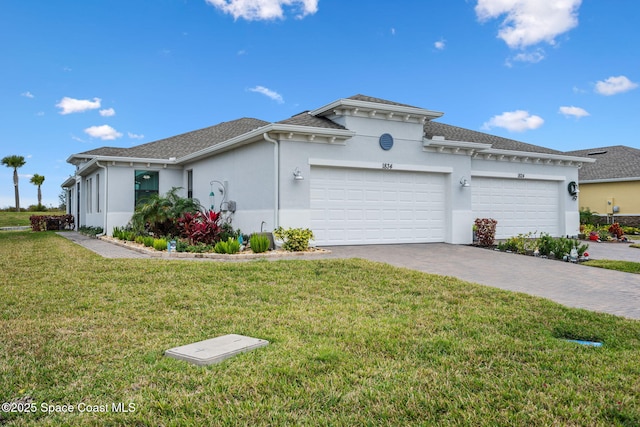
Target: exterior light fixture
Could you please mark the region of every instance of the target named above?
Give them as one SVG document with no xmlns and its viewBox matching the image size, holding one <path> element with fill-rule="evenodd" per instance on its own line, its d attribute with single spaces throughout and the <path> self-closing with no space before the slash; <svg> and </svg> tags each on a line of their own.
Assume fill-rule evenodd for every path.
<svg viewBox="0 0 640 427">
<path fill-rule="evenodd" d="M 214 204 L 215 196 L 215 190 L 217 189 L 222 197 L 222 201 L 220 206 L 222 206 L 222 203 L 225 201 L 226 197 L 225 191 L 225 187 L 224 183 L 221 182 L 216 180 L 212 180 L 210 183 L 210 191 L 209 195 L 210 199 L 210 209 L 213 210 L 215 209 L 215 202 Z M 214 188 L 214 184 L 216 187 L 218 188 Z"/>
<path fill-rule="evenodd" d="M 299 181 L 304 180 L 304 177 L 298 167 L 296 167 L 293 173 L 294 179 L 294 180 Z"/>
<path fill-rule="evenodd" d="M 464 188 L 469 187 L 470 187 L 470 184 L 465 177 L 462 177 L 460 180 L 460 186 Z"/>
</svg>

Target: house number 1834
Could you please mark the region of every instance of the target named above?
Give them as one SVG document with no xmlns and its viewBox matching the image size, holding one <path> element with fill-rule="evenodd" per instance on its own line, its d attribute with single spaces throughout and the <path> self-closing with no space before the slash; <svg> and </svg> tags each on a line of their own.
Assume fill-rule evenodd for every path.
<svg viewBox="0 0 640 427">
<path fill-rule="evenodd" d="M 393 164 L 391 163 L 382 163 L 382 169 L 391 169 L 393 168 Z"/>
</svg>

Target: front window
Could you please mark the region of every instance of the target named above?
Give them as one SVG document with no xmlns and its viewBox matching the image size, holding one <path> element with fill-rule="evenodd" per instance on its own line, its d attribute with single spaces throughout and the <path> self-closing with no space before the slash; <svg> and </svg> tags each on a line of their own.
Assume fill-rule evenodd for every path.
<svg viewBox="0 0 640 427">
<path fill-rule="evenodd" d="M 187 173 L 187 197 L 190 199 L 194 198 L 193 197 L 193 170 L 188 170 Z"/>
<path fill-rule="evenodd" d="M 150 196 L 159 194 L 159 174 L 157 171 L 135 170 L 135 204 L 137 207 L 140 203 L 144 203 Z"/>
</svg>

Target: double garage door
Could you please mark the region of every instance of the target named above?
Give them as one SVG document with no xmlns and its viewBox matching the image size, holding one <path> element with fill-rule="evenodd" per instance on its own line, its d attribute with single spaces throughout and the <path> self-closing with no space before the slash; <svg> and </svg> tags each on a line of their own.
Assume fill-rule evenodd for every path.
<svg viewBox="0 0 640 427">
<path fill-rule="evenodd" d="M 441 242 L 445 239 L 446 219 L 445 207 L 446 199 L 444 174 L 417 172 L 321 167 L 312 167 L 310 184 L 311 226 L 318 245 L 341 245 Z"/>
<path fill-rule="evenodd" d="M 311 170 L 310 194 L 311 224 L 318 245 L 343 245 L 444 242 L 449 221 L 446 204 L 447 198 L 445 173 L 434 173 L 313 166 Z M 498 222 L 496 238 L 501 239 L 529 232 L 545 232 L 557 237 L 560 229 L 559 182 L 553 181 L 472 177 L 472 187 L 453 191 L 471 191 L 473 218 L 495 218 Z M 470 234 L 472 224 L 468 224 Z"/>
<path fill-rule="evenodd" d="M 502 239 L 531 232 L 544 232 L 555 236 L 559 235 L 560 216 L 559 197 L 560 184 L 556 181 L 552 181 L 474 177 L 472 181 L 472 210 L 475 218 L 493 218 L 497 220 L 496 238 Z"/>
</svg>

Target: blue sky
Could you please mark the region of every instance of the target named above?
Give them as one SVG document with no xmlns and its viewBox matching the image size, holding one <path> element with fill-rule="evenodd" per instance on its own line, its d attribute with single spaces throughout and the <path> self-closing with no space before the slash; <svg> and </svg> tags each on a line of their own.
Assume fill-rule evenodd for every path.
<svg viewBox="0 0 640 427">
<path fill-rule="evenodd" d="M 28 181 L 33 174 L 44 175 L 43 203 L 57 206 L 61 183 L 75 171 L 65 160 L 72 154 L 103 146 L 129 147 L 247 116 L 274 122 L 359 93 L 445 113 L 438 121 L 564 151 L 620 144 L 640 148 L 640 32 L 637 28 L 640 2 L 624 0 L 591 1 L 571 0 L 402 0 L 395 2 L 327 0 L 156 0 L 152 2 L 105 0 L 1 0 L 0 5 L 0 148 L 0 157 L 15 154 L 25 156 L 27 164 L 19 170 L 22 207 L 37 203 L 37 188 Z M 0 207 L 14 206 L 12 169 L 0 167 Z"/>
</svg>

